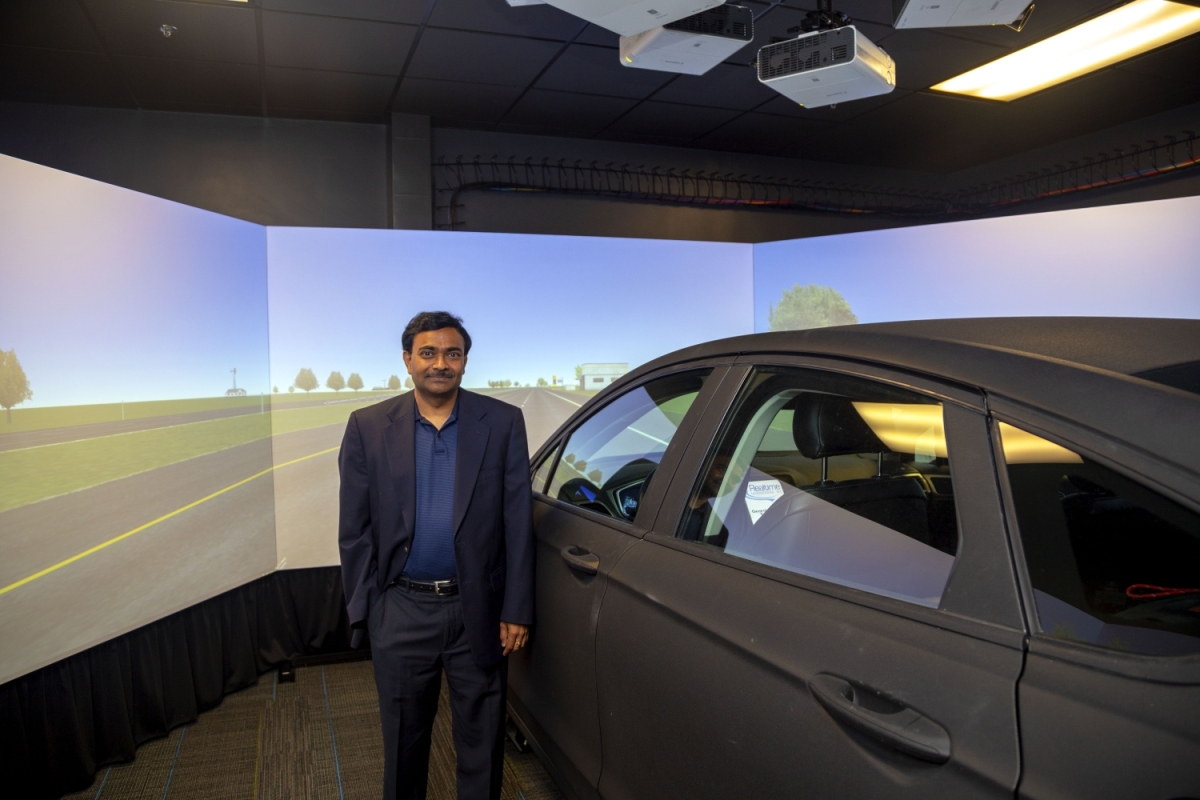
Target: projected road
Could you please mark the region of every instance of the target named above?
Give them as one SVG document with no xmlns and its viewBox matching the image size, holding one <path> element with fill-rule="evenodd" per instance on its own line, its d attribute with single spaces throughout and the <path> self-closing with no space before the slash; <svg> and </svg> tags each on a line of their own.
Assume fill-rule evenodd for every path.
<svg viewBox="0 0 1200 800">
<path fill-rule="evenodd" d="M 337 452 L 350 411 L 378 399 L 364 398 L 336 403 L 302 402 L 274 413 L 276 430 L 307 414 L 335 415 L 337 422 L 279 433 L 0 512 L 0 529 L 5 532 L 5 558 L 0 563 L 0 642 L 21 642 L 19 653 L 7 653 L 0 683 L 130 629 L 130 621 L 159 618 L 242 582 L 228 577 L 244 573 L 247 563 L 257 564 L 262 575 L 277 564 L 274 541 L 282 568 L 337 564 Z M 522 388 L 489 393 L 524 410 L 531 454 L 587 397 L 550 389 Z M 112 428 L 83 430 L 61 429 L 42 445 L 25 443 L 28 452 L 115 433 Z M 157 426 L 146 420 L 134 420 L 141 431 Z M 250 543 L 262 552 L 247 552 Z"/>
</svg>

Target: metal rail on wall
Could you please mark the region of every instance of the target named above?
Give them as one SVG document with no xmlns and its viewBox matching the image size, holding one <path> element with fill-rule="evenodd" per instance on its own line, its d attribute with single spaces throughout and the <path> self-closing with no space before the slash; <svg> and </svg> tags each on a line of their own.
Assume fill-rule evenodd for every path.
<svg viewBox="0 0 1200 800">
<path fill-rule="evenodd" d="M 1196 166 L 1199 162 L 1196 133 L 1185 130 L 1181 136 L 1170 135 L 1074 161 L 953 192 L 917 191 L 843 183 L 781 179 L 756 175 L 669 169 L 593 162 L 508 157 L 439 159 L 433 166 L 434 195 L 447 200 L 436 207 L 436 228 L 455 230 L 463 226 L 461 197 L 465 192 L 479 191 L 586 196 L 670 205 L 744 208 L 758 210 L 822 212 L 836 214 L 875 214 L 909 217 L 940 217 L 983 214 L 1012 206 L 1147 179 Z"/>
</svg>

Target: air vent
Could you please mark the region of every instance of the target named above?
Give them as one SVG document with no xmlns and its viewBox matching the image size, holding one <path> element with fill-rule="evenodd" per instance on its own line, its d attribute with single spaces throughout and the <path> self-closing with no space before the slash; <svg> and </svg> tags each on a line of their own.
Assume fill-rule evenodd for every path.
<svg viewBox="0 0 1200 800">
<path fill-rule="evenodd" d="M 727 4 L 663 25 L 664 29 L 689 33 L 740 39 L 750 41 L 753 37 L 753 14 L 749 8 Z"/>
<path fill-rule="evenodd" d="M 765 80 L 815 69 L 822 65 L 822 52 L 828 62 L 828 51 L 824 46 L 829 38 L 827 32 L 816 36 L 810 35 L 763 47 L 758 60 L 759 80 Z"/>
<path fill-rule="evenodd" d="M 846 60 L 849 54 L 848 49 L 848 45 L 835 45 L 830 51 L 830 61 L 833 63 Z"/>
</svg>

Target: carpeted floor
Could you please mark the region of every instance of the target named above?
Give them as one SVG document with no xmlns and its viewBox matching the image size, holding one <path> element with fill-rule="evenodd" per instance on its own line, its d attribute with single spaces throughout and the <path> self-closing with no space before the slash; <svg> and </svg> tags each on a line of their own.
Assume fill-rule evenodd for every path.
<svg viewBox="0 0 1200 800">
<path fill-rule="evenodd" d="M 173 731 L 167 738 L 143 744 L 132 762 L 101 769 L 89 790 L 66 796 L 72 800 L 242 800 L 379 800 L 382 794 L 383 759 L 377 700 L 371 661 L 297 669 L 295 683 L 277 683 L 275 673 L 263 675 L 256 686 L 226 697 L 219 707 L 201 715 L 196 722 Z M 506 750 L 503 800 L 558 800 L 563 797 L 532 753 L 521 754 L 509 743 Z M 455 800 L 455 761 L 445 681 L 434 733 L 428 800 Z"/>
</svg>

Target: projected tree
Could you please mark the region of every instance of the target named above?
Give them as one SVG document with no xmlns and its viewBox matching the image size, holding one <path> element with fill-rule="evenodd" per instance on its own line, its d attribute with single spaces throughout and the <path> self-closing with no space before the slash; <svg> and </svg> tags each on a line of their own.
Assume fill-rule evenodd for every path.
<svg viewBox="0 0 1200 800">
<path fill-rule="evenodd" d="M 346 383 L 345 380 L 339 371 L 332 371 L 326 381 L 325 386 L 337 392 L 346 387 Z"/>
<path fill-rule="evenodd" d="M 33 397 L 27 378 L 15 354 L 15 350 L 5 351 L 0 348 L 0 405 L 6 410 L 7 422 L 12 423 L 11 408 Z"/>
<path fill-rule="evenodd" d="M 410 375 L 410 377 L 406 378 L 404 383 L 405 387 L 409 389 L 413 389 L 414 385 L 412 380 Z"/>
<path fill-rule="evenodd" d="M 537 387 L 546 387 L 550 384 L 542 377 L 537 378 Z"/>
<path fill-rule="evenodd" d="M 394 391 L 399 389 L 401 386 L 401 382 L 397 375 L 393 375 L 389 377 L 387 384 L 387 388 Z"/>
<path fill-rule="evenodd" d="M 840 293 L 831 287 L 812 284 L 803 286 L 796 284 L 790 289 L 785 289 L 778 304 L 770 306 L 768 320 L 771 331 L 799 330 L 857 323 L 858 319 Z"/>
<path fill-rule="evenodd" d="M 306 392 L 307 393 L 319 387 L 319 382 L 310 368 L 301 368 L 294 381 L 294 386 Z"/>
<path fill-rule="evenodd" d="M 347 387 L 356 392 L 363 388 L 364 384 L 361 377 L 358 373 L 351 373 L 346 382 Z"/>
</svg>

